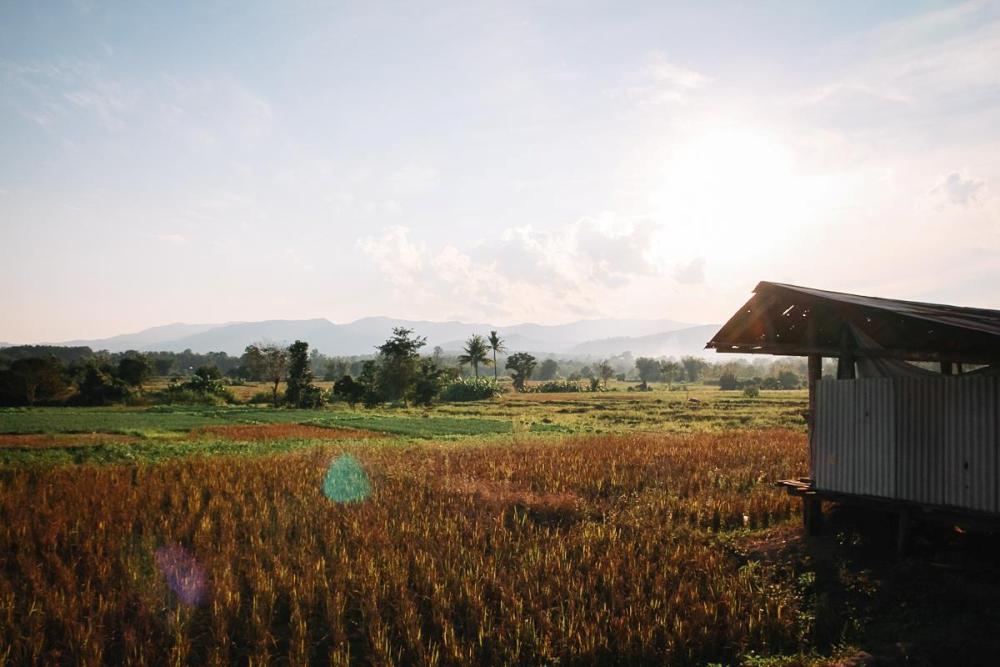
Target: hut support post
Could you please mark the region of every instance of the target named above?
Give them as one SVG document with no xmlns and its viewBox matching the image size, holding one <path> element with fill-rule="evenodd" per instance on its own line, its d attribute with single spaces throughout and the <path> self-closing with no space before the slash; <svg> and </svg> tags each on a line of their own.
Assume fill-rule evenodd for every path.
<svg viewBox="0 0 1000 667">
<path fill-rule="evenodd" d="M 803 515 L 804 525 L 807 535 L 812 536 L 816 536 L 822 533 L 823 524 L 822 501 L 814 495 L 802 495 L 803 505 Z"/>
<path fill-rule="evenodd" d="M 814 461 L 815 452 L 814 445 L 814 433 L 817 415 L 816 383 L 822 378 L 822 357 L 818 355 L 808 355 L 808 416 L 810 467 L 810 477 L 813 477 L 815 468 Z M 822 501 L 814 495 L 803 495 L 803 512 L 804 526 L 808 535 L 815 536 L 821 533 L 823 524 Z"/>
<path fill-rule="evenodd" d="M 837 379 L 856 379 L 855 362 L 854 356 L 850 352 L 846 352 L 838 358 Z"/>
<path fill-rule="evenodd" d="M 901 557 L 906 555 L 910 547 L 911 531 L 911 517 L 909 508 L 901 508 L 898 512 L 897 549 L 897 554 Z"/>
<path fill-rule="evenodd" d="M 816 420 L 816 383 L 822 378 L 822 357 L 819 355 L 808 355 L 808 362 L 807 380 L 808 390 L 808 416 L 807 423 L 809 435 L 810 469 L 810 477 L 813 477 L 814 464 L 813 460 L 814 454 L 814 447 L 813 443 Z"/>
</svg>

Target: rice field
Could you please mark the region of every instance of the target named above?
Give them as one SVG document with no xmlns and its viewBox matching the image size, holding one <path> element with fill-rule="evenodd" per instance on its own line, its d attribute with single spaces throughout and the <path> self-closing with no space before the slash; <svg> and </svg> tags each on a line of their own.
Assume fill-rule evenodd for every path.
<svg viewBox="0 0 1000 667">
<path fill-rule="evenodd" d="M 766 569 L 741 566 L 720 544 L 721 535 L 782 523 L 798 511 L 789 498 L 770 487 L 769 480 L 804 469 L 802 433 L 778 430 L 736 434 L 579 436 L 553 441 L 535 436 L 499 444 L 418 443 L 389 448 L 374 440 L 340 446 L 328 443 L 280 456 L 187 458 L 153 466 L 60 466 L 37 474 L 5 474 L 0 499 L 0 657 L 10 664 L 234 664 L 533 664 L 550 662 L 697 664 L 732 661 L 748 651 L 798 651 L 810 629 L 797 612 L 794 590 L 770 579 Z M 370 496 L 342 504 L 324 496 L 324 475 L 345 451 L 357 460 L 370 482 Z"/>
<path fill-rule="evenodd" d="M 507 395 L 495 401 L 445 405 L 432 408 L 284 410 L 265 407 L 0 410 L 0 665 L 43 664 L 447 665 L 496 664 L 835 665 L 865 633 L 856 597 L 870 576 L 843 561 L 833 570 L 799 547 L 800 505 L 771 484 L 774 480 L 806 473 L 805 393 L 764 391 L 760 398 L 705 388 L 687 393 L 674 391 Z"/>
</svg>

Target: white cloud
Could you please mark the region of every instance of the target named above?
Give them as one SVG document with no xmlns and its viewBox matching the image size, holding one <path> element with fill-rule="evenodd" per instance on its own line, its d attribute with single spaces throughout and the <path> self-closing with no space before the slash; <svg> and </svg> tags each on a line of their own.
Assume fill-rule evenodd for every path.
<svg viewBox="0 0 1000 667">
<path fill-rule="evenodd" d="M 939 195 L 949 203 L 959 206 L 967 206 L 981 203 L 980 194 L 984 191 L 985 185 L 983 181 L 963 176 L 957 172 L 952 172 L 931 190 L 931 194 Z"/>
<path fill-rule="evenodd" d="M 398 226 L 386 228 L 380 235 L 361 238 L 357 244 L 388 283 L 411 299 L 415 298 L 438 311 L 458 302 L 468 309 L 500 313 L 518 313 L 530 307 L 551 317 L 553 313 L 578 315 L 583 311 L 599 308 L 602 296 L 627 288 L 636 277 L 656 275 L 658 269 L 651 256 L 653 225 L 647 222 L 631 223 L 606 214 L 596 218 L 587 218 L 548 231 L 526 226 L 505 229 L 496 237 L 479 241 L 463 249 L 449 243 L 436 250 L 421 242 L 412 240 L 410 228 Z"/>
<path fill-rule="evenodd" d="M 411 286 L 419 282 L 425 264 L 426 246 L 421 243 L 416 243 L 410 240 L 410 230 L 402 226 L 393 226 L 384 230 L 380 237 L 366 237 L 359 239 L 358 246 L 366 256 L 375 263 L 380 272 L 392 283 L 398 286 Z"/>
<path fill-rule="evenodd" d="M 654 51 L 648 58 L 648 62 L 637 75 L 632 76 L 620 92 L 641 106 L 651 106 L 686 102 L 692 93 L 710 83 L 712 79 L 701 73 L 669 61 L 662 51 Z"/>
<path fill-rule="evenodd" d="M 675 281 L 683 285 L 692 285 L 703 284 L 705 281 L 705 268 L 706 262 L 703 257 L 697 257 L 686 263 L 679 264 L 675 269 L 672 275 Z"/>
<path fill-rule="evenodd" d="M 85 87 L 80 88 L 64 93 L 64 98 L 78 108 L 89 111 L 97 115 L 108 129 L 120 129 L 124 125 L 121 117 L 131 112 L 136 108 L 139 95 L 137 91 L 127 89 L 116 81 L 105 79 L 96 78 L 86 83 Z"/>
<path fill-rule="evenodd" d="M 995 3 L 967 2 L 939 11 L 926 13 L 873 29 L 840 46 L 844 64 L 829 74 L 832 80 L 810 87 L 793 98 L 793 106 L 811 107 L 821 121 L 832 126 L 852 129 L 875 126 L 888 127 L 897 132 L 910 127 L 926 140 L 928 118 L 938 122 L 937 134 L 958 121 L 968 124 L 970 116 L 994 111 L 996 91 L 1000 83 L 1000 21 Z"/>
</svg>

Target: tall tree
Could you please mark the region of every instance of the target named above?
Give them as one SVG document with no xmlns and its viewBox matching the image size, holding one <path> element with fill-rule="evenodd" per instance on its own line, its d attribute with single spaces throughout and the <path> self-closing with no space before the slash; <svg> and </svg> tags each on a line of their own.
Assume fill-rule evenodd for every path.
<svg viewBox="0 0 1000 667">
<path fill-rule="evenodd" d="M 118 361 L 117 373 L 118 377 L 127 384 L 138 389 L 141 395 L 143 389 L 143 383 L 153 374 L 153 365 L 148 357 L 137 352 L 130 352 Z"/>
<path fill-rule="evenodd" d="M 68 389 L 62 361 L 55 357 L 45 358 L 20 358 L 11 363 L 9 370 L 2 371 L 4 385 L 0 393 L 5 394 L 3 403 L 34 405 L 37 400 L 51 400 L 57 398 Z"/>
<path fill-rule="evenodd" d="M 539 379 L 545 381 L 555 379 L 559 368 L 558 364 L 554 359 L 548 358 L 543 361 L 539 370 Z"/>
<path fill-rule="evenodd" d="M 661 374 L 668 383 L 668 387 L 672 387 L 672 382 L 678 379 L 683 373 L 683 368 L 676 361 L 670 360 L 661 362 L 660 369 Z"/>
<path fill-rule="evenodd" d="M 305 399 L 314 392 L 310 391 L 313 386 L 313 374 L 308 350 L 309 346 L 307 342 L 296 340 L 288 349 L 288 361 L 287 382 L 285 394 L 286 403 L 296 407 L 304 407 Z"/>
<path fill-rule="evenodd" d="M 447 377 L 448 373 L 445 369 L 439 367 L 432 358 L 426 357 L 419 360 L 413 387 L 411 393 L 414 404 L 422 406 L 430 406 L 441 392 Z"/>
<path fill-rule="evenodd" d="M 244 357 L 244 362 L 256 376 L 272 383 L 272 395 L 274 407 L 278 405 L 278 386 L 285 377 L 288 366 L 288 349 L 275 344 L 268 344 L 258 343 L 249 345 L 245 350 Z"/>
<path fill-rule="evenodd" d="M 126 384 L 112 375 L 113 368 L 94 359 L 90 361 L 81 369 L 79 378 L 77 382 L 78 392 L 71 400 L 76 403 L 83 405 L 105 405 L 126 400 L 130 394 Z"/>
<path fill-rule="evenodd" d="M 523 391 L 525 386 L 525 382 L 529 380 L 537 363 L 535 357 L 527 353 L 519 352 L 508 357 L 505 366 L 505 368 L 513 371 L 512 376 L 514 387 L 519 391 Z"/>
<path fill-rule="evenodd" d="M 497 331 L 492 330 L 487 340 L 488 346 L 493 355 L 493 362 L 495 378 L 495 381 L 498 380 L 497 357 L 497 352 L 506 352 L 503 339 L 499 337 Z"/>
<path fill-rule="evenodd" d="M 704 360 L 698 357 L 690 356 L 686 356 L 681 359 L 681 363 L 684 367 L 685 373 L 689 382 L 697 382 L 700 378 L 702 372 L 707 364 Z"/>
<path fill-rule="evenodd" d="M 598 374 L 605 388 L 607 387 L 607 383 L 614 375 L 614 368 L 607 359 L 600 362 L 598 369 Z"/>
<path fill-rule="evenodd" d="M 478 378 L 478 368 L 480 363 L 487 363 L 488 359 L 487 355 L 488 347 L 487 341 L 481 336 L 477 334 L 471 337 L 466 343 L 463 354 L 458 357 L 459 364 L 472 364 L 475 376 Z"/>
<path fill-rule="evenodd" d="M 167 376 L 170 372 L 174 365 L 175 359 L 172 357 L 157 357 L 153 362 L 156 375 L 160 377 Z"/>
<path fill-rule="evenodd" d="M 635 360 L 635 366 L 638 372 L 641 382 L 641 388 L 644 390 L 648 389 L 648 381 L 658 379 L 660 372 L 660 364 L 654 359 L 646 357 L 640 357 Z"/>
<path fill-rule="evenodd" d="M 418 372 L 419 360 L 419 349 L 426 345 L 426 337 L 414 336 L 413 330 L 398 327 L 393 329 L 393 336 L 377 348 L 379 355 L 377 382 L 379 393 L 385 401 L 406 400 L 411 391 Z"/>
</svg>

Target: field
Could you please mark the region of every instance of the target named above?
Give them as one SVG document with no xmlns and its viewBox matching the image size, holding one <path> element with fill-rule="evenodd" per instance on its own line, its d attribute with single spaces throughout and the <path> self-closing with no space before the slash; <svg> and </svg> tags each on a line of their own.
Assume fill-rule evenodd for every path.
<svg viewBox="0 0 1000 667">
<path fill-rule="evenodd" d="M 807 471 L 803 392 L 763 392 L 760 399 L 704 388 L 687 393 L 675 391 L 507 395 L 495 401 L 412 409 L 299 411 L 264 408 L 46 409 L 0 411 L 0 664 L 361 664 L 394 665 L 535 664 L 829 664 L 885 642 L 883 636 L 920 637 L 927 605 L 960 607 L 948 575 L 915 565 L 904 571 L 873 567 L 864 560 L 869 544 L 846 528 L 813 547 L 799 539 L 799 506 L 771 483 Z M 901 592 L 914 577 L 942 589 L 931 601 L 915 601 Z M 903 602 L 910 614 L 902 625 L 888 625 L 874 610 Z M 984 596 L 996 592 L 989 572 L 975 586 Z M 996 619 L 982 613 L 969 622 L 973 628 Z M 914 656 L 936 655 L 911 647 Z"/>
</svg>

